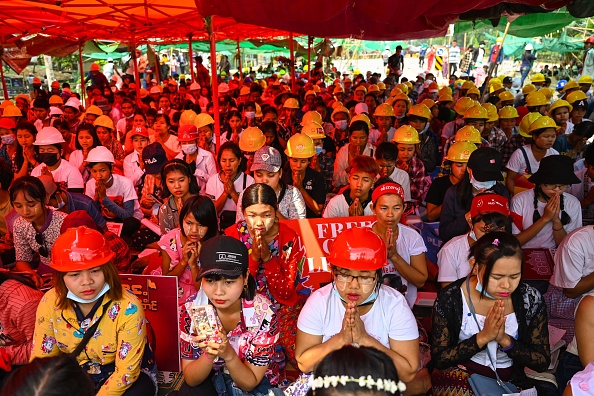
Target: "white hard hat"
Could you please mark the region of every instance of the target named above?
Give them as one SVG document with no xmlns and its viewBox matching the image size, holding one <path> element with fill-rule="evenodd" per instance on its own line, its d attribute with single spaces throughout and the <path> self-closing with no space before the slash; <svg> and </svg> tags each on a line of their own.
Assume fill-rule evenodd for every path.
<svg viewBox="0 0 594 396">
<path fill-rule="evenodd" d="M 368 114 L 369 112 L 367 104 L 360 102 L 362 103 L 358 103 L 355 107 L 355 113 L 357 114 L 366 113 Z"/>
<path fill-rule="evenodd" d="M 71 96 L 67 101 L 64 106 L 66 107 L 70 107 L 74 108 L 78 111 L 80 111 L 81 102 L 80 101 L 76 96 Z"/>
<path fill-rule="evenodd" d="M 526 44 L 525 49 L 526 50 L 533 50 L 533 45 L 531 43 L 527 43 L 529 44 Z"/>
<path fill-rule="evenodd" d="M 50 116 L 59 115 L 63 115 L 63 111 L 58 107 L 52 106 L 50 108 Z"/>
<path fill-rule="evenodd" d="M 114 163 L 115 161 L 114 156 L 111 151 L 107 148 L 103 146 L 98 146 L 91 150 L 88 154 L 86 161 L 89 163 L 96 163 L 100 162 L 109 163 Z"/>
<path fill-rule="evenodd" d="M 52 127 L 45 127 L 37 134 L 35 142 L 33 144 L 37 146 L 46 145 L 60 144 L 65 142 L 62 135 L 56 128 Z"/>
<path fill-rule="evenodd" d="M 150 90 L 150 94 L 161 94 L 161 91 L 159 86 L 152 86 Z"/>
<path fill-rule="evenodd" d="M 195 82 L 190 85 L 190 91 L 196 90 L 200 90 L 201 88 L 199 84 Z"/>
<path fill-rule="evenodd" d="M 256 79 L 261 80 L 263 79 L 263 74 L 259 73 L 256 74 Z"/>
<path fill-rule="evenodd" d="M 222 83 L 218 85 L 218 93 L 227 93 L 229 91 L 229 87 L 227 83 Z"/>
<path fill-rule="evenodd" d="M 113 58 L 109 57 L 107 58 L 107 62 L 113 62 Z"/>
</svg>

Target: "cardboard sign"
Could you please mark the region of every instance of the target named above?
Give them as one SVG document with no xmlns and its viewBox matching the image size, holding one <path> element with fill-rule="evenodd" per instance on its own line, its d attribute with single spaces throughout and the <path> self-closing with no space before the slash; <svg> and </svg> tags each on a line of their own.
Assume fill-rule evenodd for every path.
<svg viewBox="0 0 594 396">
<path fill-rule="evenodd" d="M 147 331 L 150 342 L 154 349 L 155 357 L 159 371 L 181 372 L 179 342 L 178 280 L 176 276 L 137 275 L 123 274 L 120 275 L 122 283 L 126 289 L 130 290 L 141 302 L 148 322 Z"/>
<path fill-rule="evenodd" d="M 293 229 L 301 238 L 302 243 L 306 250 L 306 259 L 301 269 L 301 282 L 303 286 L 309 288 L 314 291 L 327 284 L 331 281 L 330 268 L 326 260 L 326 257 L 330 250 L 331 244 L 336 237 L 342 232 L 353 227 L 369 227 L 375 220 L 375 216 L 359 216 L 355 217 L 327 218 L 310 219 L 288 220 L 282 222 Z"/>
<path fill-rule="evenodd" d="M 523 249 L 525 262 L 524 267 L 523 280 L 550 280 L 553 274 L 554 266 L 554 253 L 552 253 L 550 249 L 534 248 L 536 249 Z"/>
</svg>

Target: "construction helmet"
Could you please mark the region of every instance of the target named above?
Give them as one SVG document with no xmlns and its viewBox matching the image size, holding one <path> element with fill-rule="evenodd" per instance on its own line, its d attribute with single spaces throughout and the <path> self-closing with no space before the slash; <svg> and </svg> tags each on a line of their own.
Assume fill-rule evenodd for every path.
<svg viewBox="0 0 594 396">
<path fill-rule="evenodd" d="M 530 127 L 528 131 L 530 134 L 534 134 L 534 132 L 543 129 L 553 128 L 556 132 L 560 127 L 556 125 L 555 121 L 551 118 L 547 116 L 544 116 L 540 117 L 530 124 Z"/>
<path fill-rule="evenodd" d="M 452 90 L 449 86 L 445 86 L 439 90 L 439 94 L 440 96 L 446 94 L 450 96 L 452 96 Z"/>
<path fill-rule="evenodd" d="M 350 120 L 349 125 L 349 126 L 353 124 L 354 122 L 358 121 L 362 121 L 366 123 L 371 130 L 371 122 L 369 118 L 366 114 L 362 113 L 356 115 Z"/>
<path fill-rule="evenodd" d="M 565 92 L 569 91 L 570 90 L 578 89 L 580 88 L 578 83 L 574 80 L 569 80 L 564 86 L 562 91 Z"/>
<path fill-rule="evenodd" d="M 394 97 L 400 94 L 402 94 L 404 93 L 400 88 L 396 87 L 392 89 L 390 93 L 390 97 Z"/>
<path fill-rule="evenodd" d="M 578 80 L 578 84 L 593 84 L 594 82 L 592 77 L 588 75 L 582 75 Z"/>
<path fill-rule="evenodd" d="M 527 114 L 522 118 L 522 119 L 519 126 L 519 131 L 520 135 L 524 137 L 531 138 L 532 136 L 530 132 L 529 133 L 530 127 L 530 125 L 536 120 L 542 116 L 540 113 L 536 112 L 532 112 Z"/>
<path fill-rule="evenodd" d="M 454 142 L 468 142 L 476 144 L 481 144 L 482 142 L 481 135 L 479 131 L 475 127 L 471 126 L 465 126 L 458 130 L 454 136 Z"/>
<path fill-rule="evenodd" d="M 522 89 L 522 93 L 523 95 L 527 95 L 532 92 L 535 91 L 536 91 L 536 87 L 532 84 L 526 84 Z"/>
<path fill-rule="evenodd" d="M 91 269 L 108 263 L 114 258 L 114 253 L 110 248 L 104 236 L 99 232 L 86 227 L 86 225 L 74 228 L 69 228 L 55 240 L 52 249 L 52 253 L 51 268 L 59 272 L 71 272 Z"/>
<path fill-rule="evenodd" d="M 379 92 L 380 90 L 378 86 L 379 85 L 373 84 L 372 83 L 369 87 L 367 92 L 370 93 L 375 92 Z"/>
<path fill-rule="evenodd" d="M 455 162 L 467 163 L 469 158 L 473 151 L 477 150 L 477 146 L 473 143 L 464 141 L 460 141 L 452 144 L 449 148 L 447 154 L 444 159 L 448 161 Z"/>
<path fill-rule="evenodd" d="M 506 91 L 501 92 L 498 96 L 501 102 L 509 101 L 513 101 L 515 98 L 513 94 L 509 91 L 505 90 Z"/>
<path fill-rule="evenodd" d="M 464 81 L 460 89 L 463 90 L 468 90 L 476 86 L 475 85 L 472 81 Z"/>
<path fill-rule="evenodd" d="M 257 118 L 262 118 L 263 116 L 262 110 L 260 105 L 257 103 L 255 103 L 255 109 L 256 107 L 255 116 Z"/>
<path fill-rule="evenodd" d="M 98 106 L 94 105 L 90 105 L 86 110 L 86 114 L 89 114 L 99 116 L 103 115 L 103 112 Z"/>
<path fill-rule="evenodd" d="M 517 109 L 512 106 L 505 106 L 498 112 L 499 119 L 515 119 L 519 117 L 519 115 L 517 111 Z"/>
<path fill-rule="evenodd" d="M 102 146 L 97 146 L 89 151 L 86 161 L 88 163 L 114 163 L 115 161 L 113 153 L 106 147 Z"/>
<path fill-rule="evenodd" d="M 407 114 L 407 116 L 414 116 L 427 119 L 428 121 L 431 117 L 431 110 L 425 105 L 421 103 L 415 105 L 411 107 Z"/>
<path fill-rule="evenodd" d="M 240 90 L 239 96 L 246 96 L 250 94 L 250 88 L 247 86 L 243 86 Z"/>
<path fill-rule="evenodd" d="M 529 107 L 541 106 L 549 104 L 549 102 L 546 98 L 546 97 L 543 92 L 538 91 L 534 91 L 529 94 L 526 99 L 526 106 Z"/>
<path fill-rule="evenodd" d="M 408 107 L 412 106 L 409 98 L 406 94 L 402 93 L 401 93 L 391 98 L 393 99 L 393 103 L 395 103 L 399 100 L 402 100 L 406 102 Z"/>
<path fill-rule="evenodd" d="M 6 118 L 7 117 L 22 117 L 23 115 L 21 111 L 18 107 L 14 106 L 7 106 L 9 107 L 5 108 L 2 114 L 2 117 Z"/>
<path fill-rule="evenodd" d="M 240 149 L 245 152 L 255 152 L 265 145 L 266 138 L 262 131 L 257 127 L 247 127 L 242 133 L 240 137 L 239 144 Z"/>
<path fill-rule="evenodd" d="M 359 227 L 353 227 L 338 234 L 331 247 L 327 259 L 332 266 L 359 271 L 375 271 L 382 268 L 387 263 L 387 250 L 383 239 L 369 228 Z"/>
<path fill-rule="evenodd" d="M 538 91 L 543 93 L 549 102 L 550 102 L 551 99 L 553 95 L 553 92 L 551 88 L 545 87 L 543 87 Z"/>
<path fill-rule="evenodd" d="M 199 129 L 205 126 L 210 125 L 215 123 L 214 119 L 209 114 L 205 113 L 199 113 L 194 119 L 194 125 L 195 125 L 197 129 Z"/>
<path fill-rule="evenodd" d="M 358 91 L 363 91 L 365 95 L 366 93 L 367 95 L 367 90 L 363 85 L 359 85 L 355 90 L 355 92 Z"/>
<path fill-rule="evenodd" d="M 52 127 L 44 127 L 36 136 L 35 142 L 32 144 L 36 146 L 57 144 L 65 142 L 61 133 L 56 128 Z"/>
<path fill-rule="evenodd" d="M 545 82 L 545 78 L 543 74 L 541 73 L 537 73 L 531 78 L 531 82 L 534 83 L 538 83 Z"/>
<path fill-rule="evenodd" d="M 392 106 L 386 103 L 385 103 L 378 105 L 375 110 L 373 115 L 377 117 L 377 116 L 384 117 L 393 117 L 395 116 L 394 111 Z"/>
<path fill-rule="evenodd" d="M 52 95 L 49 99 L 49 102 L 50 106 L 54 105 L 62 105 L 64 104 L 63 100 L 60 96 L 56 95 Z"/>
<path fill-rule="evenodd" d="M 485 122 L 495 122 L 499 119 L 497 110 L 496 106 L 491 103 L 483 103 L 481 106 L 487 110 L 488 118 Z"/>
<path fill-rule="evenodd" d="M 181 125 L 178 130 L 178 141 L 181 142 L 185 142 L 197 140 L 199 138 L 199 134 L 197 129 L 195 125 L 191 124 L 184 124 L 186 125 Z"/>
<path fill-rule="evenodd" d="M 423 104 L 429 108 L 430 109 L 431 109 L 438 103 L 431 99 L 426 99 L 422 101 L 421 104 Z"/>
<path fill-rule="evenodd" d="M 307 91 L 304 96 L 304 98 L 305 98 L 310 95 L 317 96 L 316 92 L 312 89 L 312 90 Z"/>
<path fill-rule="evenodd" d="M 446 92 L 445 91 L 442 95 L 441 93 L 438 99 L 438 103 L 452 102 L 453 100 L 453 99 L 452 95 Z"/>
<path fill-rule="evenodd" d="M 113 121 L 110 117 L 105 115 L 100 115 L 94 122 L 94 126 L 97 127 L 103 127 L 113 131 L 114 128 Z"/>
<path fill-rule="evenodd" d="M 405 84 L 401 83 L 396 85 L 396 88 L 399 88 L 404 94 L 408 95 L 409 91 L 409 87 Z"/>
<path fill-rule="evenodd" d="M 194 124 L 195 118 L 198 115 L 192 110 L 184 110 L 181 115 L 180 117 L 179 124 L 180 126 Z"/>
<path fill-rule="evenodd" d="M 586 43 L 590 43 L 594 44 L 594 37 L 590 37 L 585 40 Z"/>
<path fill-rule="evenodd" d="M 315 122 L 319 124 L 323 124 L 323 121 L 321 115 L 316 111 L 308 111 L 302 116 L 301 126 L 304 126 L 311 122 Z"/>
<path fill-rule="evenodd" d="M 99 65 L 97 63 L 93 63 L 90 67 L 90 71 L 99 71 L 100 69 Z"/>
<path fill-rule="evenodd" d="M 342 85 L 339 84 L 335 86 L 333 93 L 335 95 L 339 93 L 343 93 L 344 94 L 345 92 L 344 87 L 343 89 Z"/>
<path fill-rule="evenodd" d="M 407 86 L 408 90 L 408 94 L 409 93 L 413 90 L 413 86 L 412 82 L 408 81 L 404 82 L 403 84 Z"/>
<path fill-rule="evenodd" d="M 386 90 L 386 86 L 385 83 L 381 82 L 380 81 L 377 85 L 380 91 L 382 90 Z"/>
<path fill-rule="evenodd" d="M 300 133 L 303 133 L 307 135 L 312 139 L 321 139 L 325 138 L 325 135 L 324 130 L 321 124 L 317 122 L 313 121 L 311 121 L 303 125 L 302 132 Z"/>
<path fill-rule="evenodd" d="M 566 99 L 569 103 L 573 105 L 576 102 L 583 100 L 587 100 L 587 95 L 581 90 L 576 90 L 567 95 Z"/>
<path fill-rule="evenodd" d="M 341 106 L 337 106 L 333 111 L 331 115 L 331 119 L 334 120 L 335 115 L 338 113 L 344 113 L 347 115 L 347 119 L 350 119 L 350 114 L 349 110 L 345 107 L 340 105 Z"/>
<path fill-rule="evenodd" d="M 316 94 L 321 92 L 321 89 L 319 85 L 314 85 L 313 88 L 313 90 Z"/>
<path fill-rule="evenodd" d="M 500 83 L 494 83 L 490 85 L 489 92 L 492 94 L 505 89 L 503 85 Z"/>
<path fill-rule="evenodd" d="M 463 117 L 465 120 L 468 119 L 479 119 L 488 120 L 489 116 L 488 115 L 487 109 L 486 109 L 480 105 L 475 103 L 472 107 L 471 107 L 466 110 Z"/>
<path fill-rule="evenodd" d="M 293 98 L 289 98 L 284 102 L 283 106 L 284 108 L 299 109 L 299 103 L 297 99 Z M 335 91 L 336 93 L 336 90 Z"/>
<path fill-rule="evenodd" d="M 476 105 L 478 103 L 476 102 L 470 98 L 466 97 L 463 97 L 458 100 L 454 106 L 454 110 L 458 115 L 462 115 L 463 116 L 468 109 Z"/>
<path fill-rule="evenodd" d="M 478 96 L 480 96 L 480 92 L 478 88 L 473 86 L 468 90 L 466 95 L 475 94 Z"/>
<path fill-rule="evenodd" d="M 316 154 L 315 149 L 314 143 L 312 139 L 309 135 L 302 133 L 297 133 L 290 138 L 287 142 L 287 147 L 284 153 L 290 158 L 311 158 Z"/>
<path fill-rule="evenodd" d="M 548 115 L 552 117 L 556 109 L 564 107 L 567 107 L 569 112 L 573 111 L 573 107 L 568 101 L 564 100 L 557 100 L 550 106 Z"/>
<path fill-rule="evenodd" d="M 404 125 L 396 130 L 393 137 L 392 142 L 396 143 L 409 144 L 419 144 L 420 140 L 419 135 L 415 128 L 409 125 Z"/>
</svg>

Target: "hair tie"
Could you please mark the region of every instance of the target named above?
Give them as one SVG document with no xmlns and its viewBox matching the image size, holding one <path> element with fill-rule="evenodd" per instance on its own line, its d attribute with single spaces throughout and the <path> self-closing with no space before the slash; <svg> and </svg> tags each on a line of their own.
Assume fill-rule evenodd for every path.
<svg viewBox="0 0 594 396">
<path fill-rule="evenodd" d="M 499 239 L 496 238 L 492 243 L 492 245 L 499 246 L 500 242 Z"/>
</svg>

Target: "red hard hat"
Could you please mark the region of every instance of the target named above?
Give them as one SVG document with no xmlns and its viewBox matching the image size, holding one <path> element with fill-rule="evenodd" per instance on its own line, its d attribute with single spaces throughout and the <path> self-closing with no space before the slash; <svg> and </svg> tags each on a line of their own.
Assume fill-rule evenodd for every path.
<svg viewBox="0 0 594 396">
<path fill-rule="evenodd" d="M 593 43 L 594 45 L 594 36 L 591 36 L 593 37 L 589 37 L 588 40 L 587 38 L 585 42 L 588 43 Z"/>
<path fill-rule="evenodd" d="M 51 267 L 59 272 L 66 272 L 86 270 L 106 264 L 113 259 L 114 254 L 110 249 L 105 239 L 101 233 L 84 226 L 74 228 L 70 228 L 56 239 L 52 249 L 52 258 Z"/>
<path fill-rule="evenodd" d="M 179 127 L 178 134 L 178 141 L 181 142 L 185 142 L 190 141 L 197 140 L 199 135 L 198 132 L 197 127 L 193 124 L 187 124 Z"/>
<path fill-rule="evenodd" d="M 387 249 L 383 240 L 369 228 L 351 228 L 339 234 L 332 245 L 330 252 L 327 258 L 330 263 L 335 266 L 353 270 L 364 271 L 374 271 L 383 267 L 387 262 Z"/>
</svg>

